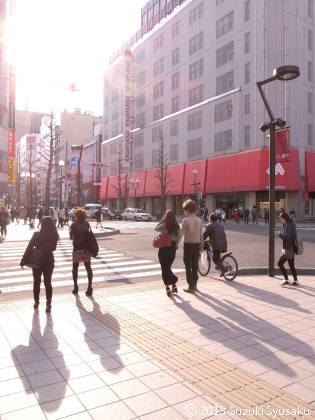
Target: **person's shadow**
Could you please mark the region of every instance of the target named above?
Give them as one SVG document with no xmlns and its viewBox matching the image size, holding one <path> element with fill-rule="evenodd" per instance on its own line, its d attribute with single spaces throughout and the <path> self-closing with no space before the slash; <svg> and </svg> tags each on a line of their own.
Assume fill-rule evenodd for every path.
<svg viewBox="0 0 315 420">
<path fill-rule="evenodd" d="M 41 333 L 40 316 L 38 311 L 34 311 L 32 322 L 32 329 L 30 333 L 28 346 L 20 345 L 14 348 L 11 352 L 12 359 L 15 360 L 17 354 L 29 353 L 38 351 L 38 344 L 35 342 L 39 340 L 39 342 L 49 340 L 50 344 L 50 348 L 55 348 L 54 358 L 58 358 L 61 359 L 62 365 L 65 365 L 62 352 L 58 348 L 58 340 L 53 329 L 53 321 L 51 315 L 47 314 L 46 324 L 42 335 Z M 39 403 L 39 404 L 44 411 L 49 412 L 53 412 L 58 409 L 66 392 L 67 382 L 69 378 L 69 370 L 65 369 L 63 373 L 64 381 L 58 382 L 58 392 L 59 396 L 58 399 L 50 400 L 50 392 L 49 387 L 45 386 L 38 387 L 33 390 L 28 387 L 23 369 L 18 363 L 17 368 L 21 380 L 25 388 L 25 393 L 36 393 Z M 39 372 L 44 375 L 46 372 Z M 35 341 L 34 337 L 36 337 L 36 341 Z"/>
<path fill-rule="evenodd" d="M 85 328 L 84 336 L 85 340 L 88 345 L 91 352 L 99 355 L 99 359 L 106 370 L 110 370 L 115 369 L 117 372 L 123 368 L 123 364 L 119 355 L 117 352 L 120 347 L 120 325 L 116 318 L 108 313 L 104 314 L 101 309 L 100 305 L 96 301 L 93 296 L 89 298 L 93 302 L 93 307 L 92 311 L 88 311 L 82 303 L 78 294 L 76 296 L 76 305 Z M 95 311 L 97 315 L 101 314 L 101 317 L 106 319 L 106 324 L 103 329 L 110 329 L 113 333 L 107 337 L 103 339 L 110 341 L 110 345 L 103 348 L 101 344 L 96 346 L 93 339 L 94 328 L 91 326 L 90 319 L 86 315 L 90 316 Z M 104 356 L 104 352 L 109 353 L 108 349 L 110 349 L 110 356 Z M 117 362 L 113 366 L 113 357 Z"/>
</svg>

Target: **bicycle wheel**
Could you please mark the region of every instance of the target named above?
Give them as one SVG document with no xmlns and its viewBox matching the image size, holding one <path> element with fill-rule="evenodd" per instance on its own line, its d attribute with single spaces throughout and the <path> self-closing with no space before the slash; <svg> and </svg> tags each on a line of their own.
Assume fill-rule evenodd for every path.
<svg viewBox="0 0 315 420">
<path fill-rule="evenodd" d="M 228 254 L 229 255 L 225 255 L 222 259 L 222 263 L 225 268 L 226 272 L 223 275 L 225 279 L 230 281 L 234 280 L 238 273 L 238 264 L 236 260 L 233 256 Z"/>
<path fill-rule="evenodd" d="M 198 271 L 201 276 L 205 276 L 209 273 L 210 269 L 211 262 L 207 252 L 206 250 L 203 250 L 200 255 L 198 263 Z"/>
</svg>

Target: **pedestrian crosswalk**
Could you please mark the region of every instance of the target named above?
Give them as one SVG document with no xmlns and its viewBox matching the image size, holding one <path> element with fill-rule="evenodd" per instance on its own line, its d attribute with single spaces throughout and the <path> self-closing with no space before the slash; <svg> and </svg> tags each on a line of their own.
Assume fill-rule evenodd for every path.
<svg viewBox="0 0 315 420">
<path fill-rule="evenodd" d="M 97 259 L 92 258 L 93 280 L 94 283 L 100 283 L 120 281 L 128 282 L 128 280 L 140 278 L 148 278 L 161 276 L 160 265 L 152 260 L 142 259 L 126 255 L 120 252 L 102 248 L 101 247 Z M 0 247 L 0 293 L 11 293 L 32 290 L 33 284 L 32 270 L 28 268 L 22 270 L 19 265 L 21 259 L 26 247 L 27 243 L 26 241 L 6 243 L 4 248 Z M 60 240 L 54 253 L 55 257 L 55 267 L 52 280 L 52 285 L 55 290 L 59 287 L 72 286 L 72 244 L 70 240 Z M 87 278 L 84 265 L 80 263 L 78 284 L 87 284 Z M 174 269 L 175 274 L 185 271 L 181 269 Z M 42 283 L 41 288 L 45 287 Z"/>
<path fill-rule="evenodd" d="M 107 220 L 102 222 L 104 226 L 122 230 L 125 229 L 143 229 L 147 228 L 152 229 L 156 226 L 157 222 L 147 222 L 127 221 L 107 221 Z"/>
</svg>

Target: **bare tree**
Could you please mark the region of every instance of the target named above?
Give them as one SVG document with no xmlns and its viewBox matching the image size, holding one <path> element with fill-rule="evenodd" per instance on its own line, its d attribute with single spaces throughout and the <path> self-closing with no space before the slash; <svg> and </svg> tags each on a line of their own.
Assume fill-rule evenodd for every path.
<svg viewBox="0 0 315 420">
<path fill-rule="evenodd" d="M 56 174 L 56 158 L 60 151 L 61 150 L 59 142 L 60 131 L 56 127 L 55 117 L 52 112 L 49 117 L 49 121 L 45 125 L 45 133 L 41 139 L 42 145 L 42 149 L 40 155 L 42 162 L 40 167 L 40 171 L 44 172 L 46 177 L 45 184 L 45 205 L 49 207 L 51 195 L 50 197 L 51 184 L 52 176 Z"/>
<path fill-rule="evenodd" d="M 161 131 L 159 138 L 158 161 L 158 166 L 155 171 L 154 178 L 155 176 L 155 184 L 159 191 L 161 196 L 161 209 L 162 215 L 165 211 L 166 207 L 166 199 L 169 192 L 170 186 L 173 181 L 169 172 L 168 173 L 169 158 L 166 152 L 164 137 Z"/>
<path fill-rule="evenodd" d="M 127 183 L 126 181 L 124 186 L 122 182 L 124 173 L 122 172 L 126 169 L 123 166 L 123 159 L 121 150 L 119 150 L 119 153 L 117 161 L 117 173 L 115 185 L 114 183 L 113 186 L 117 193 L 119 201 L 119 205 L 118 203 L 119 209 L 122 206 L 124 209 L 126 206 L 126 198 L 128 194 L 128 188 Z"/>
</svg>

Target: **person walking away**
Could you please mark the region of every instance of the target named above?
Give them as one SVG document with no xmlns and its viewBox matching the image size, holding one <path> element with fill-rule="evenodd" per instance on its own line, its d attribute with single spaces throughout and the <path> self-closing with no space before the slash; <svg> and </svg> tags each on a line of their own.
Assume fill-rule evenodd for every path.
<svg viewBox="0 0 315 420">
<path fill-rule="evenodd" d="M 65 225 L 69 226 L 69 210 L 67 207 L 65 210 Z"/>
<path fill-rule="evenodd" d="M 15 210 L 16 223 L 19 224 L 20 214 L 20 209 L 17 207 Z"/>
<path fill-rule="evenodd" d="M 289 284 L 287 271 L 284 265 L 287 260 L 293 277 L 293 281 L 292 285 L 297 286 L 299 285 L 297 274 L 295 266 L 295 253 L 296 231 L 296 227 L 293 221 L 285 211 L 279 215 L 280 220 L 283 225 L 283 233 L 277 232 L 279 236 L 283 241 L 283 245 L 282 254 L 278 262 L 278 265 L 284 277 L 284 279 L 281 285 L 287 285 Z"/>
<path fill-rule="evenodd" d="M 23 220 L 24 224 L 27 224 L 27 217 L 28 211 L 24 206 L 22 210 L 21 216 Z"/>
<path fill-rule="evenodd" d="M 171 247 L 159 248 L 158 255 L 159 261 L 161 266 L 162 274 L 162 278 L 164 283 L 166 287 L 166 294 L 170 297 L 172 293 L 177 293 L 177 289 L 176 284 L 179 278 L 172 272 L 171 267 L 175 259 L 179 232 L 179 225 L 176 219 L 174 212 L 169 209 L 163 216 L 161 220 L 155 228 L 156 231 L 161 232 L 166 234 L 170 237 L 171 241 Z M 170 285 L 172 287 L 170 290 Z"/>
<path fill-rule="evenodd" d="M 220 215 L 221 216 L 220 219 L 222 222 L 222 223 L 226 224 L 226 213 L 222 207 Z"/>
<path fill-rule="evenodd" d="M 295 217 L 296 219 L 296 214 L 294 209 L 292 206 L 289 210 L 289 216 L 290 216 L 293 221 Z"/>
<path fill-rule="evenodd" d="M 96 228 L 98 228 L 99 223 L 100 225 L 100 227 L 103 228 L 102 223 L 102 213 L 100 207 L 95 213 L 96 220 L 97 224 L 96 222 Z"/>
<path fill-rule="evenodd" d="M 203 217 L 205 222 L 209 221 L 208 220 L 209 211 L 208 208 L 206 208 L 205 206 L 204 211 Z"/>
<path fill-rule="evenodd" d="M 269 209 L 265 208 L 264 211 L 264 215 L 265 225 L 268 225 L 269 223 Z"/>
<path fill-rule="evenodd" d="M 10 215 L 11 219 L 11 223 L 14 223 L 15 217 L 16 219 L 15 209 L 13 208 L 11 208 Z"/>
<path fill-rule="evenodd" d="M 252 219 L 252 223 L 254 224 L 258 224 L 258 216 L 256 206 L 254 205 L 251 211 Z"/>
<path fill-rule="evenodd" d="M 27 260 L 33 248 L 38 248 L 43 251 L 43 262 L 40 268 L 33 268 L 32 270 L 34 282 L 33 283 L 34 309 L 38 308 L 40 301 L 40 291 L 41 277 L 43 274 L 46 296 L 46 311 L 47 313 L 51 312 L 52 298 L 52 293 L 53 293 L 51 281 L 54 268 L 54 257 L 53 253 L 57 246 L 57 242 L 59 238 L 57 231 L 52 219 L 49 217 L 44 217 L 42 221 L 40 232 L 34 232 L 34 233 L 21 260 L 20 265 L 22 269 L 27 262 Z"/>
<path fill-rule="evenodd" d="M 64 224 L 64 220 L 65 216 L 64 211 L 61 207 L 58 211 L 58 226 L 56 227 L 60 227 L 62 228 Z"/>
<path fill-rule="evenodd" d="M 240 211 L 237 209 L 234 210 L 234 215 L 235 221 L 238 225 L 239 224 L 240 218 Z"/>
<path fill-rule="evenodd" d="M 36 210 L 35 208 L 31 208 L 29 212 L 29 216 L 28 214 L 29 220 L 29 225 L 30 229 L 34 229 L 35 227 Z"/>
<path fill-rule="evenodd" d="M 7 228 L 8 222 L 10 219 L 10 217 L 8 213 L 4 207 L 2 207 L 0 211 L 0 229 L 1 237 L 3 237 L 7 236 Z"/>
<path fill-rule="evenodd" d="M 75 222 L 72 223 L 70 227 L 70 238 L 73 242 L 73 270 L 72 270 L 74 286 L 72 293 L 77 296 L 79 290 L 78 283 L 78 269 L 80 262 L 84 263 L 88 277 L 88 287 L 86 291 L 86 296 L 92 296 L 93 292 L 92 284 L 93 274 L 91 266 L 91 255 L 87 249 L 87 238 L 90 227 L 89 223 L 86 220 L 86 213 L 84 209 L 79 208 L 75 212 Z"/>
<path fill-rule="evenodd" d="M 38 212 L 37 215 L 38 220 L 38 224 L 37 228 L 39 229 L 41 225 L 43 216 L 44 214 L 43 208 L 41 207 L 40 207 Z"/>
<path fill-rule="evenodd" d="M 244 224 L 249 224 L 249 216 L 250 212 L 248 208 L 245 208 L 244 213 Z"/>
<path fill-rule="evenodd" d="M 188 293 L 194 293 L 197 291 L 198 271 L 198 261 L 200 256 L 200 252 L 203 248 L 202 225 L 201 220 L 196 215 L 196 203 L 192 200 L 188 199 L 183 203 L 183 207 L 185 218 L 183 219 L 182 226 L 180 230 L 179 241 L 183 236 L 184 240 L 184 254 L 183 258 L 186 270 L 186 279 L 188 284 L 188 288 L 183 290 Z"/>
<path fill-rule="evenodd" d="M 218 223 L 216 214 L 211 212 L 210 217 L 210 224 L 208 224 L 204 233 L 203 234 L 203 240 L 206 240 L 209 236 L 210 243 L 213 253 L 213 260 L 217 269 L 221 271 L 220 277 L 222 277 L 225 271 L 224 267 L 221 260 L 221 253 L 227 251 L 227 240 L 224 228 L 222 224 Z"/>
</svg>

